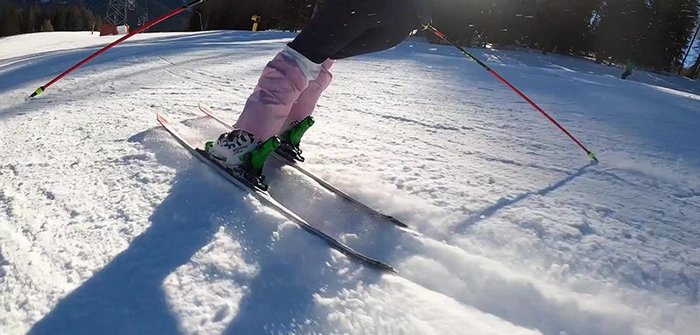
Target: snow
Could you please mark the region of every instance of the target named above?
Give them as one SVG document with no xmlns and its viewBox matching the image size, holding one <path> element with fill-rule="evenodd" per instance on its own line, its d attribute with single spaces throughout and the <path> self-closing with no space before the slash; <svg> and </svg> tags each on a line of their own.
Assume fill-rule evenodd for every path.
<svg viewBox="0 0 700 335">
<path fill-rule="evenodd" d="M 336 62 L 333 83 L 319 103 L 316 124 L 303 140 L 308 169 L 367 204 L 406 222 L 416 233 L 407 232 L 376 219 L 325 190 L 292 169 L 269 164 L 267 173 L 273 195 L 315 226 L 364 253 L 394 265 L 401 274 L 382 274 L 353 262 L 228 183 L 190 155 L 156 124 L 155 113 L 164 112 L 202 136 L 214 137 L 225 129 L 197 113 L 198 102 L 209 104 L 223 118 L 235 120 L 265 63 L 295 35 L 286 32 L 202 32 L 139 34 L 55 84 L 33 102 L 22 101 L 34 89 L 115 38 L 81 33 L 39 33 L 0 39 L 0 255 L 0 334 L 186 333 L 227 334 L 695 334 L 700 326 L 700 103 L 700 84 L 682 78 L 638 71 L 627 81 L 619 79 L 620 70 L 581 59 L 523 51 L 470 50 L 537 102 L 597 154 L 600 164 L 590 164 L 581 150 L 526 103 L 453 48 L 412 39 L 389 51 Z"/>
</svg>

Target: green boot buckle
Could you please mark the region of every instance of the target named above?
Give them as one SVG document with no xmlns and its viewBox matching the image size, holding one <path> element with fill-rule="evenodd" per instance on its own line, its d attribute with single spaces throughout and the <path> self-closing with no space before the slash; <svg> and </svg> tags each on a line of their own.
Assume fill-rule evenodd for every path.
<svg viewBox="0 0 700 335">
<path fill-rule="evenodd" d="M 305 133 L 315 122 L 312 116 L 309 116 L 299 121 L 293 123 L 291 128 L 282 135 L 282 142 L 285 145 L 277 151 L 283 155 L 298 161 L 304 161 L 300 147 L 301 139 Z"/>
<path fill-rule="evenodd" d="M 302 138 L 305 133 L 315 122 L 312 116 L 309 116 L 299 121 L 294 122 L 289 130 L 282 135 L 282 139 L 284 143 L 291 145 L 293 148 L 298 149 Z"/>
<path fill-rule="evenodd" d="M 248 170 L 252 172 L 258 177 L 262 176 L 263 167 L 266 160 L 269 156 L 271 154 L 280 146 L 281 142 L 277 136 L 273 136 L 264 142 L 260 144 L 252 151 L 245 155 L 241 157 L 241 160 L 247 163 Z"/>
</svg>

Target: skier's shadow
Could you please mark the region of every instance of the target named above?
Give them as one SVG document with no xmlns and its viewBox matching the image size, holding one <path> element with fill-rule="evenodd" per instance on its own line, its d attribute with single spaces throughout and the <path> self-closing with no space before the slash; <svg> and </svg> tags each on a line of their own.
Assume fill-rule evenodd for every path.
<svg viewBox="0 0 700 335">
<path fill-rule="evenodd" d="M 217 202 L 222 193 L 217 191 L 209 192 L 196 191 L 211 186 L 215 187 L 208 178 L 199 176 L 197 171 L 186 171 L 179 173 L 169 195 L 158 207 L 150 218 L 151 224 L 145 231 L 130 243 L 128 248 L 118 255 L 107 265 L 58 303 L 50 313 L 32 327 L 30 334 L 179 334 L 178 322 L 171 312 L 162 287 L 165 278 L 180 266 L 187 263 L 195 253 L 209 242 L 217 228 L 210 216 L 227 211 L 237 211 L 242 216 L 250 216 L 250 212 Z"/>
<path fill-rule="evenodd" d="M 274 233 L 282 220 L 259 212 L 244 192 L 239 191 L 203 164 L 181 153 L 179 161 L 172 149 L 182 149 L 171 141 L 166 144 L 156 144 L 156 160 L 179 170 L 168 195 L 149 218 L 150 226 L 109 263 L 63 299 L 46 315 L 31 328 L 30 334 L 177 334 L 183 330 L 163 288 L 165 279 L 183 265 L 190 263 L 194 255 L 211 241 L 223 223 L 231 237 L 241 245 L 242 255 L 231 255 L 242 259 L 248 264 L 255 264 L 259 271 L 252 279 L 231 278 L 238 287 L 248 287 L 248 292 L 240 303 L 239 312 L 229 324 L 226 333 L 247 333 L 254 334 L 291 331 L 296 323 L 313 319 L 313 294 L 323 289 L 330 293 L 346 285 L 354 286 L 356 282 L 349 283 L 347 278 L 341 278 L 329 267 L 330 251 L 321 240 L 299 229 L 285 229 L 278 240 L 272 242 Z M 364 283 L 378 279 L 379 273 L 368 271 L 360 278 Z M 130 138 L 136 142 L 141 142 L 153 132 L 149 131 Z"/>
</svg>

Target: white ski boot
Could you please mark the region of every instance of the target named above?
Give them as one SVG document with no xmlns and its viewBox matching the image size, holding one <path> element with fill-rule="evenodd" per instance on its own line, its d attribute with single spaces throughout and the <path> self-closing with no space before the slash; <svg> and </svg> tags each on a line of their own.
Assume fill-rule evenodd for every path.
<svg viewBox="0 0 700 335">
<path fill-rule="evenodd" d="M 215 158 L 221 162 L 221 164 L 233 169 L 239 167 L 245 163 L 243 156 L 254 150 L 258 143 L 253 135 L 237 128 L 230 132 L 221 134 L 216 141 L 207 142 L 212 146 L 207 145 L 207 152 L 214 158 Z"/>
<path fill-rule="evenodd" d="M 267 190 L 267 186 L 264 182 L 264 177 L 262 173 L 265 160 L 280 145 L 280 141 L 275 135 L 264 142 L 257 141 L 253 135 L 240 129 L 235 129 L 230 132 L 221 134 L 216 141 L 208 141 L 205 145 L 205 151 L 223 166 L 229 169 L 247 181 L 254 186 L 263 190 Z"/>
</svg>

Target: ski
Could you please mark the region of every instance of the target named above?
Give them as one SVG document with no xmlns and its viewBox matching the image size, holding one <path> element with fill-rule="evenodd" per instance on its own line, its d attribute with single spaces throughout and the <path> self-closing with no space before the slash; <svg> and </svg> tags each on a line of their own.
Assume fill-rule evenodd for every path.
<svg viewBox="0 0 700 335">
<path fill-rule="evenodd" d="M 341 242 L 326 234 L 314 227 L 305 220 L 278 202 L 266 191 L 261 190 L 244 178 L 236 174 L 213 159 L 196 143 L 203 142 L 198 139 L 190 137 L 177 131 L 175 127 L 165 115 L 159 113 L 156 118 L 162 126 L 183 146 L 196 157 L 216 171 L 220 175 L 239 188 L 248 192 L 264 204 L 271 207 L 308 232 L 321 238 L 331 247 L 337 250 L 347 256 L 367 266 L 383 271 L 398 273 L 398 271 L 391 266 L 381 261 L 371 258 L 356 251 Z"/>
<path fill-rule="evenodd" d="M 339 196 L 349 202 L 363 209 L 371 215 L 377 218 L 384 220 L 402 228 L 409 228 L 406 224 L 392 216 L 384 214 L 368 206 L 356 199 L 319 177 L 304 168 L 296 161 L 280 154 L 276 152 L 271 155 L 271 156 L 287 165 L 292 167 L 301 173 L 312 179 L 317 183 L 325 188 L 329 191 Z M 202 103 L 201 102 L 198 106 L 201 111 L 223 125 L 224 125 L 230 129 L 232 128 L 231 124 L 217 116 L 210 107 Z"/>
</svg>

